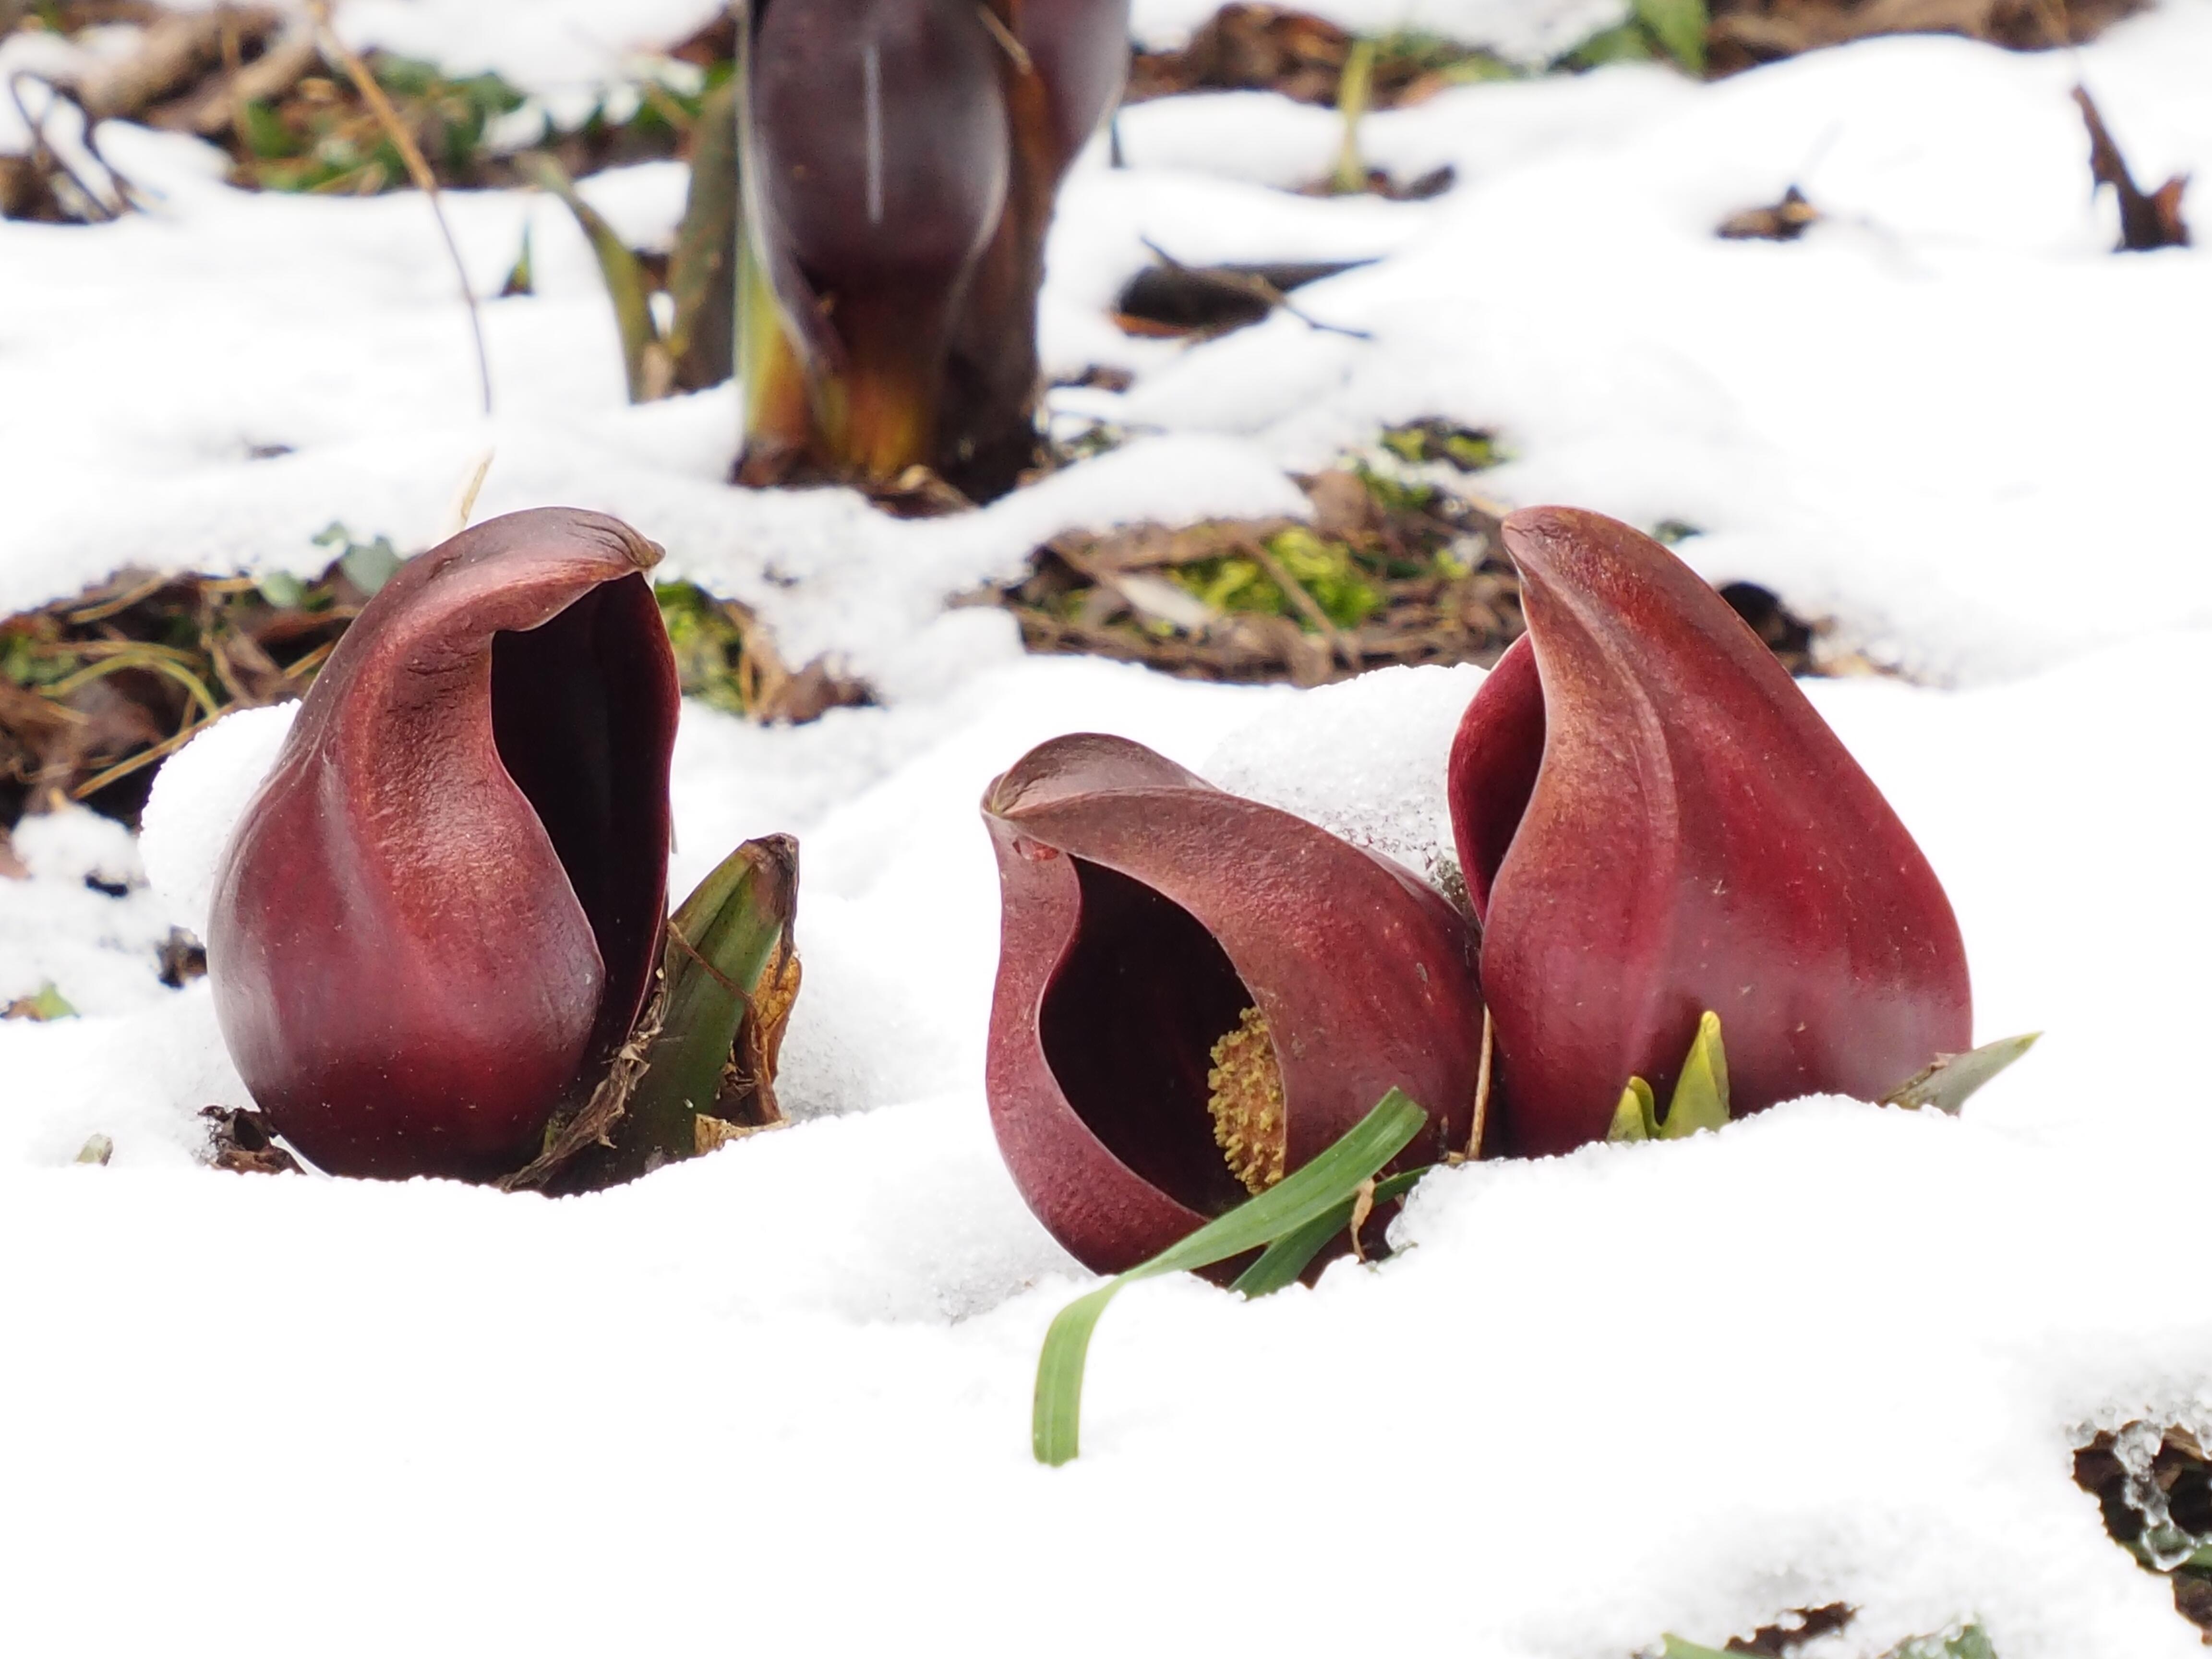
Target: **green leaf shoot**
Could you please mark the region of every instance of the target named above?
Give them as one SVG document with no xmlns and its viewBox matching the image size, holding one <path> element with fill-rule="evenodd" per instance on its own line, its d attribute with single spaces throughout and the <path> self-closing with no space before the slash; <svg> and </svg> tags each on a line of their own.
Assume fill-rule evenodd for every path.
<svg viewBox="0 0 2212 1659">
<path fill-rule="evenodd" d="M 1939 1055 L 1934 1062 L 1882 1097 L 1881 1103 L 1913 1109 L 1931 1108 L 1955 1116 L 1968 1098 L 2028 1052 L 2042 1034 L 2036 1032 L 2001 1039 L 1957 1055 Z"/>
<path fill-rule="evenodd" d="M 1671 1097 L 1667 1119 L 1659 1130 L 1660 1139 L 1683 1139 L 1703 1129 L 1718 1130 L 1730 1121 L 1729 1078 L 1718 1015 L 1709 1011 L 1703 1013 Z"/>
<path fill-rule="evenodd" d="M 1656 1097 L 1650 1084 L 1639 1076 L 1632 1076 L 1623 1091 L 1606 1139 L 1610 1142 L 1638 1142 L 1657 1138 Z"/>
<path fill-rule="evenodd" d="M 649 402 L 666 394 L 669 383 L 667 353 L 651 312 L 647 284 L 641 261 L 608 221 L 580 194 L 566 170 L 548 154 L 528 151 L 516 163 L 532 181 L 562 201 L 569 210 L 593 251 L 614 313 L 623 358 L 629 398 L 632 404 Z"/>
</svg>

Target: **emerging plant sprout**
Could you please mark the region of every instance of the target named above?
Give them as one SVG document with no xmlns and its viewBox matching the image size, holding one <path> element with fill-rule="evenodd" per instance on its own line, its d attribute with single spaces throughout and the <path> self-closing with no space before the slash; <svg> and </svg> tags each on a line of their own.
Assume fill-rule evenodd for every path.
<svg viewBox="0 0 2212 1659">
<path fill-rule="evenodd" d="M 1054 1237 L 1093 1270 L 1115 1273 L 1143 1261 L 1309 1163 L 1397 1088 L 1433 1113 L 1404 1162 L 1426 1164 L 1467 1142 L 1479 1066 L 1482 1021 L 1464 921 L 1443 898 L 1403 870 L 1287 813 L 1221 792 L 1139 744 L 1083 733 L 1041 744 L 991 786 L 982 809 L 1000 861 L 1004 920 L 986 1080 L 995 1130 L 1018 1189 Z"/>
<path fill-rule="evenodd" d="M 224 852 L 217 874 L 208 956 L 224 1039 L 248 1089 L 280 1133 L 333 1174 L 489 1177 L 514 1170 L 536 1152 L 556 1108 L 600 1072 L 629 1035 L 659 958 L 670 830 L 668 773 L 679 699 L 671 653 L 646 576 L 662 550 L 617 520 L 551 508 L 489 520 L 404 566 L 365 608 L 313 684 L 276 762 Z"/>
<path fill-rule="evenodd" d="M 1053 201 L 1066 168 L 1116 100 L 1126 69 L 1127 0 L 753 0 L 740 10 L 739 167 L 744 197 L 737 307 L 746 482 L 774 482 L 802 459 L 830 471 L 885 482 L 923 464 L 979 500 L 1005 492 L 1032 458 L 1037 368 L 1034 315 Z"/>
<path fill-rule="evenodd" d="M 1517 512 L 1504 521 L 1505 547 L 1520 571 L 1528 630 L 1482 684 L 1466 713 L 1451 754 L 1448 787 L 1459 854 L 1482 937 L 1481 986 L 1495 1025 L 1496 1087 L 1489 1118 L 1491 1145 L 1508 1154 L 1554 1153 L 1607 1137 L 1632 1077 L 1666 1094 L 1708 1010 L 1727 1030 L 1727 1098 L 1736 1116 L 1811 1092 L 1882 1099 L 1942 1054 L 1969 1048 L 1972 1006 L 1962 939 L 1938 878 L 1892 809 L 1779 664 L 1717 593 L 1657 542 L 1597 514 L 1549 507 Z"/>
</svg>

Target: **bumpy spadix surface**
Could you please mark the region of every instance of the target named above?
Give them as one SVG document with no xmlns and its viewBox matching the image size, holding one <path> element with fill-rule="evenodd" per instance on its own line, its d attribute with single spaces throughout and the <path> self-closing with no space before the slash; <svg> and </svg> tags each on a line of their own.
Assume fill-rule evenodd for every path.
<svg viewBox="0 0 2212 1659">
<path fill-rule="evenodd" d="M 1462 864 L 1483 932 L 1482 984 L 1496 1023 L 1498 1150 L 1553 1153 L 1601 1138 L 1629 1076 L 1644 1075 L 1665 1098 L 1704 1010 L 1721 1015 L 1737 1115 L 1808 1093 L 1835 1092 L 1875 1099 L 1935 1057 L 1970 1047 L 1970 999 L 1963 943 L 1942 887 L 1898 817 L 1778 662 L 1716 592 L 1658 543 L 1600 514 L 1550 507 L 1512 514 L 1503 533 L 1521 577 L 1528 629 L 1471 702 L 1451 752 L 1449 795 Z"/>
<path fill-rule="evenodd" d="M 617 520 L 547 509 L 489 521 L 409 563 L 367 607 L 318 678 L 273 771 L 228 845 L 217 876 L 208 949 L 224 1039 L 253 1097 L 307 1155 L 334 1173 L 494 1175 L 526 1158 L 565 1087 L 626 1030 L 644 994 L 662 915 L 669 835 L 667 774 L 678 698 L 667 641 L 644 574 L 660 551 Z"/>
</svg>

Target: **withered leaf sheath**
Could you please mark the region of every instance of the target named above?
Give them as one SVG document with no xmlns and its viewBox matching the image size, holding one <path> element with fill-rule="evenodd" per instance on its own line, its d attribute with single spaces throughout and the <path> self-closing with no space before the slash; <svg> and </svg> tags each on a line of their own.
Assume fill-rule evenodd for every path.
<svg viewBox="0 0 2212 1659">
<path fill-rule="evenodd" d="M 1224 793 L 1138 744 L 1084 733 L 1042 744 L 990 786 L 982 807 L 1002 876 L 1002 939 L 986 1079 L 994 1129 L 1018 1188 L 1048 1230 L 1090 1268 L 1118 1273 L 1155 1254 L 1247 1196 L 1210 1121 L 1209 1095 L 1232 1054 L 1263 1021 L 1280 1081 L 1284 1170 L 1295 1170 L 1352 1127 L 1395 1085 L 1430 1109 L 1431 1127 L 1401 1155 L 1404 1167 L 1431 1161 L 1463 1143 L 1469 1127 L 1481 1022 L 1467 927 L 1447 902 L 1405 871 L 1282 811 Z"/>
<path fill-rule="evenodd" d="M 1602 1139 L 1628 1078 L 1641 1075 L 1666 1098 L 1705 1010 L 1720 1016 L 1736 1115 L 1808 1093 L 1835 1091 L 1875 1100 L 1944 1053 L 1971 1048 L 1971 1000 L 1963 941 L 1940 882 L 1895 813 L 1773 656 L 1716 592 L 1664 547 L 1622 524 L 1589 512 L 1542 507 L 1510 514 L 1503 538 L 1521 575 L 1528 633 L 1505 654 L 1472 700 L 1455 738 L 1448 784 L 1458 851 L 1482 934 L 1481 985 L 1495 1024 L 1495 1088 L 1488 1121 L 1498 1151 L 1534 1156 Z"/>
<path fill-rule="evenodd" d="M 989 0 L 1022 52 L 1000 52 L 999 67 L 1012 144 L 1006 205 L 989 243 L 981 252 L 952 325 L 941 419 L 933 463 L 940 473 L 977 500 L 990 500 L 1009 489 L 1035 459 L 1034 411 L 1040 380 L 1036 310 L 1044 273 L 1044 250 L 1059 188 L 1070 165 L 1121 96 L 1129 58 L 1128 0 Z"/>
<path fill-rule="evenodd" d="M 210 975 L 224 1039 L 247 1087 L 278 1130 L 324 1169 L 349 1176 L 494 1177 L 527 1161 L 565 1091 L 588 1081 L 629 1030 L 657 959 L 670 839 L 669 766 L 679 699 L 672 655 L 647 577 L 661 550 L 618 520 L 548 508 L 489 520 L 408 563 L 366 607 L 317 678 L 270 775 L 234 831 L 218 870 L 209 945 Z"/>
</svg>

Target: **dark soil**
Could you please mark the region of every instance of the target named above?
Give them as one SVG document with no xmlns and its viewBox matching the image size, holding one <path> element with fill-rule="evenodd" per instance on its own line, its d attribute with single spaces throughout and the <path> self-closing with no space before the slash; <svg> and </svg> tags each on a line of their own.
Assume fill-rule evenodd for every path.
<svg viewBox="0 0 2212 1659">
<path fill-rule="evenodd" d="M 2186 1430 L 2167 1429 L 2151 1465 L 2151 1480 L 2164 1496 L 2173 1527 L 2200 1539 L 2212 1539 L 2212 1463 L 2204 1449 Z M 2147 1571 L 2158 1571 L 2142 1549 L 2148 1518 L 2128 1498 L 2128 1473 L 2117 1454 L 2115 1436 L 2101 1431 L 2074 1456 L 2074 1475 L 2077 1485 L 2097 1499 L 2106 1528 L 2115 1542 L 2130 1550 Z M 2212 1560 L 2201 1565 L 2193 1558 L 2166 1573 L 2178 1612 L 2202 1631 L 2206 1645 L 2212 1645 Z"/>
</svg>

